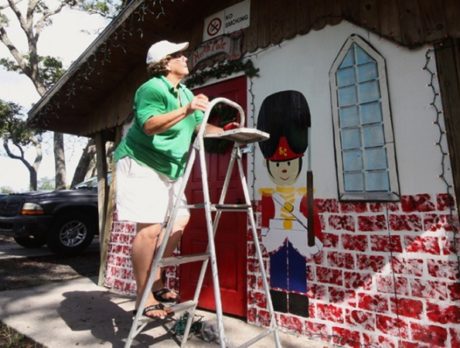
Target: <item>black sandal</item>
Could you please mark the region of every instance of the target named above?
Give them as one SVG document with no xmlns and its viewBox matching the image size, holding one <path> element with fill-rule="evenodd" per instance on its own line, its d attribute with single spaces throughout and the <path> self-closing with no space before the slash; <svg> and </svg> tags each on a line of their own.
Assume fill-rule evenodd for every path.
<svg viewBox="0 0 460 348">
<path fill-rule="evenodd" d="M 160 302 L 163 303 L 176 303 L 179 301 L 179 297 L 177 293 L 170 289 L 166 288 L 162 288 L 162 289 L 156 291 L 152 291 L 152 293 L 155 299 Z M 176 297 L 172 298 L 169 298 L 163 295 L 167 294 L 168 293 L 172 293 L 176 294 Z"/>
<path fill-rule="evenodd" d="M 147 315 L 148 312 L 153 311 L 165 310 L 165 306 L 163 304 L 159 303 L 158 304 L 150 305 L 144 308 L 142 312 L 142 315 L 147 318 L 152 319 L 163 319 L 168 316 L 171 316 L 175 313 L 171 312 L 167 312 L 166 316 L 157 316 Z M 134 317 L 137 313 L 137 310 L 133 310 L 133 315 Z"/>
</svg>

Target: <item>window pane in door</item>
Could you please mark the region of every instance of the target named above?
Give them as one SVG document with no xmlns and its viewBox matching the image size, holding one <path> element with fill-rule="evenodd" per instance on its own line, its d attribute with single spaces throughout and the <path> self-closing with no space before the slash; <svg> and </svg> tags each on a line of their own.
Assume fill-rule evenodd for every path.
<svg viewBox="0 0 460 348">
<path fill-rule="evenodd" d="M 357 101 L 356 90 L 356 89 L 355 85 L 351 85 L 353 86 L 340 88 L 338 90 L 338 98 L 339 106 L 344 106 L 355 105 Z"/>
<path fill-rule="evenodd" d="M 365 161 L 366 163 L 365 168 L 368 170 L 372 170 L 385 169 L 387 168 L 387 164 L 386 149 L 384 147 L 380 148 L 367 149 L 364 151 Z"/>
<path fill-rule="evenodd" d="M 352 67 L 348 68 L 338 70 L 336 75 L 337 77 L 337 84 L 339 87 L 351 85 L 355 83 L 355 69 Z"/>
<path fill-rule="evenodd" d="M 374 61 L 374 59 L 362 49 L 362 48 L 355 44 L 352 45 L 355 47 L 356 55 L 356 60 L 358 65 L 359 65 Z"/>
<path fill-rule="evenodd" d="M 359 85 L 359 103 L 365 103 L 373 101 L 376 101 L 380 99 L 380 93 L 379 88 L 378 81 L 370 81 L 372 82 L 367 82 L 360 84 Z"/>
<path fill-rule="evenodd" d="M 362 158 L 362 154 L 361 151 L 357 150 L 352 150 L 354 151 L 344 151 L 343 154 L 343 164 L 344 170 L 345 172 L 350 171 L 357 171 L 362 170 L 363 166 Z"/>
<path fill-rule="evenodd" d="M 368 172 L 365 174 L 366 180 L 366 190 L 369 191 L 388 191 L 390 190 L 388 173 L 385 169 L 381 171 L 372 172 Z"/>
<path fill-rule="evenodd" d="M 380 102 L 376 101 L 378 102 L 373 102 L 360 105 L 360 109 L 361 121 L 364 124 L 374 123 L 383 121 L 382 120 L 382 114 Z"/>
<path fill-rule="evenodd" d="M 348 107 L 344 107 L 339 109 L 339 113 L 340 127 L 343 128 L 347 127 L 358 126 L 360 123 L 360 119 L 357 106 L 350 106 Z"/>
<path fill-rule="evenodd" d="M 358 67 L 357 72 L 358 78 L 358 82 L 363 82 L 371 80 L 374 80 L 378 78 L 377 67 L 376 63 L 372 62 L 373 63 L 368 63 L 364 65 Z"/>
<path fill-rule="evenodd" d="M 363 127 L 363 139 L 364 147 L 370 147 L 383 146 L 384 144 L 384 135 L 382 126 L 380 124 L 376 124 L 378 125 L 375 125 Z"/>
<path fill-rule="evenodd" d="M 339 69 L 341 69 L 352 66 L 354 65 L 354 61 L 353 46 L 355 45 L 352 45 L 349 50 L 348 50 L 339 67 Z"/>
<path fill-rule="evenodd" d="M 362 173 L 345 173 L 344 176 L 344 185 L 345 191 L 350 192 L 355 191 L 359 192 L 364 190 L 364 182 Z"/>
<path fill-rule="evenodd" d="M 342 149 L 346 150 L 360 148 L 361 144 L 360 130 L 357 128 L 353 128 L 355 129 L 343 129 L 341 132 Z"/>
</svg>

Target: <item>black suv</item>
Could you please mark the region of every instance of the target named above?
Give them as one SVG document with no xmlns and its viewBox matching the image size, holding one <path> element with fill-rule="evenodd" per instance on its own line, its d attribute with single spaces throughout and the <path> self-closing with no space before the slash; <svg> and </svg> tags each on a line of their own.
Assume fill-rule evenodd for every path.
<svg viewBox="0 0 460 348">
<path fill-rule="evenodd" d="M 19 245 L 28 248 L 37 248 L 47 244 L 48 248 L 56 254 L 67 255 L 76 255 L 89 246 L 98 231 L 98 209 L 97 178 L 94 177 L 68 190 L 61 190 L 49 192 L 41 192 L 37 191 L 17 194 L 10 194 L 6 196 L 0 197 L 0 229 L 12 233 L 15 240 Z"/>
</svg>

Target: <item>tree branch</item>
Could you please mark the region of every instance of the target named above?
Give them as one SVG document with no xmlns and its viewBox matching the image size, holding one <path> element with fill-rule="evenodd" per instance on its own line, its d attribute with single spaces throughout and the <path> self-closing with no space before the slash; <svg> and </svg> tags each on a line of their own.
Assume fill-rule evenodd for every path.
<svg viewBox="0 0 460 348">
<path fill-rule="evenodd" d="M 38 138 L 34 137 L 31 139 L 31 143 L 35 146 L 36 154 L 33 165 L 33 167 L 37 173 L 42 160 L 43 155 L 42 154 L 41 137 L 39 136 Z"/>
<path fill-rule="evenodd" d="M 28 11 L 27 9 L 27 13 L 28 17 L 30 12 L 32 15 L 35 10 L 40 0 L 29 0 Z"/>
<path fill-rule="evenodd" d="M 10 4 L 6 5 L 0 5 L 0 11 L 6 9 L 6 8 L 10 8 Z M 19 4 L 22 0 L 18 0 L 14 3 L 16 4 Z"/>
<path fill-rule="evenodd" d="M 7 48 L 21 69 L 26 75 L 30 74 L 30 70 L 23 55 L 22 55 L 16 47 L 10 40 L 6 32 L 3 27 L 0 27 L 0 40 Z"/>
<path fill-rule="evenodd" d="M 39 0 L 29 0 L 29 4 L 28 5 L 26 14 L 27 26 L 29 29 L 30 31 L 33 27 L 33 20 L 34 12 L 38 4 Z M 31 35 L 33 35 L 33 32 L 31 32 Z"/>
<path fill-rule="evenodd" d="M 62 10 L 67 4 L 63 1 L 57 8 L 51 11 L 48 11 L 44 12 L 43 16 L 37 21 L 34 27 L 35 29 L 35 36 L 37 36 L 37 38 L 46 25 L 46 23 L 49 19 L 51 17 L 62 11 Z"/>
<path fill-rule="evenodd" d="M 6 4 L 4 5 L 0 5 L 0 10 L 3 10 L 7 8 L 10 8 L 10 4 Z M 17 0 L 16 2 L 15 0 L 15 5 L 19 4 L 22 0 Z"/>
<path fill-rule="evenodd" d="M 20 149 L 21 156 L 16 155 L 13 153 L 11 151 L 8 144 L 8 140 L 6 139 L 4 139 L 3 146 L 8 156 L 13 159 L 17 159 L 23 161 L 24 161 L 24 153 L 21 147 L 16 144 L 13 144 Z"/>
<path fill-rule="evenodd" d="M 12 10 L 17 18 L 20 24 L 20 25 L 25 32 L 27 32 L 27 24 L 22 14 L 16 6 L 18 2 L 16 2 L 13 0 L 7 0 L 9 4 L 9 6 Z"/>
</svg>

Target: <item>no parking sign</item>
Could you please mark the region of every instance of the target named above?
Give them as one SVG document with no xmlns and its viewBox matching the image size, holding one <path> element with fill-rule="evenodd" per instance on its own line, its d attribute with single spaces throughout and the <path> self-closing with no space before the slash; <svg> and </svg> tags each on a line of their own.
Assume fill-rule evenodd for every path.
<svg viewBox="0 0 460 348">
<path fill-rule="evenodd" d="M 250 0 L 245 0 L 210 16 L 206 18 L 204 22 L 203 41 L 209 40 L 224 34 L 226 34 L 248 27 L 250 24 Z"/>
</svg>

